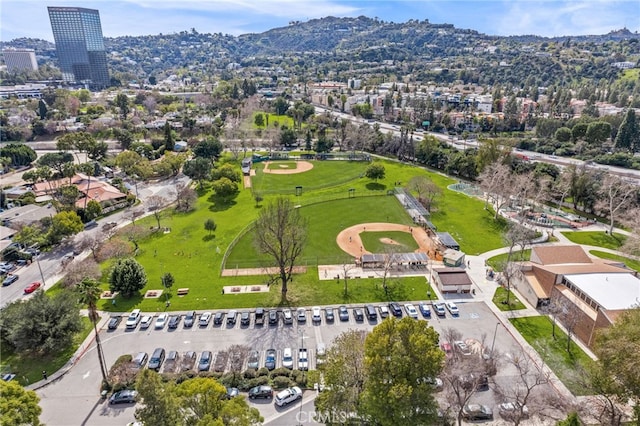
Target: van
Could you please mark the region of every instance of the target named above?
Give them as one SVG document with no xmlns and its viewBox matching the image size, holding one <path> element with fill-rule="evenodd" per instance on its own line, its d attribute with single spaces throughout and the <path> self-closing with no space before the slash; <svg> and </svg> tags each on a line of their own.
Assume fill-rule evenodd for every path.
<svg viewBox="0 0 640 426">
<path fill-rule="evenodd" d="M 369 304 L 365 306 L 366 311 L 368 319 L 371 320 L 377 320 L 377 314 L 376 310 L 374 306 Z"/>
<path fill-rule="evenodd" d="M 148 356 L 146 352 L 140 352 L 135 355 L 135 356 L 132 361 L 133 364 L 135 368 L 139 368 L 143 367 L 146 363 L 147 359 Z"/>
<path fill-rule="evenodd" d="M 156 348 L 153 353 L 150 359 L 149 358 L 148 368 L 153 370 L 158 371 L 162 365 L 163 362 L 165 357 L 165 350 L 162 348 Z"/>
</svg>

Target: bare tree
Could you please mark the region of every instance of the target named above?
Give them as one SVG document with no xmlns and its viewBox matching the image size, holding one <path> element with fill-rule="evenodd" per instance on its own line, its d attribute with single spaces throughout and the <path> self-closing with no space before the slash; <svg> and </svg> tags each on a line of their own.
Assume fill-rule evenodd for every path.
<svg viewBox="0 0 640 426">
<path fill-rule="evenodd" d="M 100 269 L 96 261 L 90 258 L 83 259 L 83 261 L 70 264 L 66 269 L 62 282 L 63 287 L 68 288 L 76 285 L 86 278 L 95 279 L 99 279 L 101 275 Z"/>
<path fill-rule="evenodd" d="M 513 278 L 517 277 L 520 272 L 520 270 L 518 266 L 512 262 L 514 253 L 514 249 L 518 244 L 523 251 L 526 246 L 530 242 L 534 235 L 534 232 L 516 223 L 511 223 L 508 231 L 505 236 L 505 241 L 508 247 L 507 258 L 504 264 L 503 271 L 501 275 L 506 283 L 507 297 L 505 302 L 508 306 L 510 302 L 511 287 Z"/>
<path fill-rule="evenodd" d="M 640 208 L 634 208 L 627 211 L 623 220 L 625 224 L 631 231 L 620 250 L 633 256 L 640 256 Z"/>
<path fill-rule="evenodd" d="M 97 256 L 98 250 L 101 245 L 103 240 L 105 239 L 105 235 L 101 233 L 96 233 L 95 235 L 87 234 L 83 234 L 82 236 L 76 244 L 75 249 L 80 252 L 87 250 L 87 249 L 91 251 L 93 259 L 97 261 Z"/>
<path fill-rule="evenodd" d="M 175 198 L 176 210 L 182 212 L 187 212 L 192 210 L 197 200 L 197 194 L 194 189 L 190 186 L 181 182 L 176 185 L 174 194 Z"/>
<path fill-rule="evenodd" d="M 424 205 L 428 211 L 431 211 L 436 199 L 442 195 L 442 190 L 432 181 L 425 176 L 416 176 L 411 178 L 407 185 L 407 190 L 416 192 L 418 196 L 418 200 Z"/>
<path fill-rule="evenodd" d="M 161 227 L 160 220 L 160 213 L 162 209 L 166 204 L 166 200 L 162 196 L 158 195 L 152 195 L 146 200 L 146 204 L 149 211 L 153 213 L 156 220 L 158 229 L 162 228 Z"/>
<path fill-rule="evenodd" d="M 487 386 L 487 376 L 484 363 L 477 362 L 476 357 L 469 357 L 473 359 L 464 359 L 460 358 L 453 362 L 447 362 L 441 375 L 446 395 L 446 411 L 452 410 L 457 420 L 458 426 L 462 425 L 463 413 L 463 408 L 477 391 Z"/>
<path fill-rule="evenodd" d="M 494 387 L 494 393 L 505 402 L 509 402 L 513 404 L 513 410 L 501 413 L 504 418 L 517 426 L 525 419 L 529 417 L 535 411 L 541 410 L 548 405 L 542 400 L 543 394 L 549 393 L 537 388 L 543 388 L 549 384 L 551 379 L 551 372 L 539 369 L 528 355 L 521 351 L 505 358 L 508 365 L 515 369 L 516 373 L 510 377 L 508 381 L 502 381 L 500 384 L 496 383 Z"/>
<path fill-rule="evenodd" d="M 144 212 L 140 210 L 135 209 L 131 209 L 128 214 L 127 217 L 132 223 L 133 224 L 135 225 L 135 220 L 144 214 Z"/>
<path fill-rule="evenodd" d="M 589 404 L 583 404 L 582 411 L 586 411 L 587 415 L 598 420 L 600 424 L 605 424 L 613 426 L 620 426 L 626 417 L 625 408 L 628 403 L 627 392 L 616 377 L 609 372 L 603 370 L 603 366 L 599 363 L 591 363 L 587 370 L 582 370 L 580 375 L 579 384 L 589 391 Z"/>
<path fill-rule="evenodd" d="M 382 284 L 386 295 L 388 295 L 388 281 L 391 275 L 392 271 L 397 264 L 398 260 L 398 249 L 394 246 L 387 246 L 383 255 L 382 271 L 378 273 L 382 278 Z"/>
<path fill-rule="evenodd" d="M 568 168 L 563 170 L 556 180 L 551 188 L 555 195 L 558 199 L 559 207 L 562 207 L 566 198 L 571 191 L 572 187 L 572 172 Z M 575 164 L 568 167 L 575 167 Z"/>
<path fill-rule="evenodd" d="M 571 354 L 571 343 L 575 334 L 575 330 L 577 326 L 582 320 L 582 312 L 578 306 L 570 301 L 566 300 L 563 305 L 562 313 L 560 315 L 561 321 L 566 331 L 567 337 L 567 352 Z"/>
<path fill-rule="evenodd" d="M 344 286 L 344 290 L 343 295 L 346 297 L 348 294 L 348 288 L 349 272 L 357 266 L 353 263 L 348 263 L 344 262 L 342 263 L 342 267 Z"/>
<path fill-rule="evenodd" d="M 255 225 L 255 243 L 259 251 L 268 255 L 273 259 L 278 271 L 277 275 L 282 285 L 282 299 L 286 301 L 287 286 L 291 279 L 296 262 L 301 254 L 306 242 L 306 220 L 301 216 L 299 211 L 288 198 L 278 198 L 275 202 L 262 209 Z"/>
<path fill-rule="evenodd" d="M 625 209 L 632 205 L 637 198 L 638 194 L 638 190 L 637 186 L 628 183 L 617 176 L 609 174 L 604 178 L 599 191 L 600 195 L 599 200 L 596 204 L 596 209 L 608 213 L 610 222 L 609 227 L 609 233 L 613 234 L 614 224 L 615 220 L 618 214 L 624 212 Z"/>
<path fill-rule="evenodd" d="M 113 238 L 102 245 L 99 250 L 97 257 L 100 262 L 104 261 L 108 259 L 118 258 L 122 258 L 128 256 L 132 253 L 132 249 L 129 243 L 121 239 L 117 238 Z"/>
<path fill-rule="evenodd" d="M 248 345 L 233 344 L 226 351 L 229 355 L 229 370 L 232 374 L 232 381 L 231 385 L 234 387 L 238 386 L 240 382 L 242 372 L 244 367 L 245 361 L 251 349 Z"/>
<path fill-rule="evenodd" d="M 513 193 L 513 181 L 510 168 L 502 163 L 494 163 L 489 166 L 480 174 L 479 179 L 481 183 L 481 188 L 486 192 L 485 203 L 485 210 L 490 199 L 492 200 L 495 207 L 495 219 L 497 219 L 500 210 L 510 202 L 510 198 Z"/>
</svg>

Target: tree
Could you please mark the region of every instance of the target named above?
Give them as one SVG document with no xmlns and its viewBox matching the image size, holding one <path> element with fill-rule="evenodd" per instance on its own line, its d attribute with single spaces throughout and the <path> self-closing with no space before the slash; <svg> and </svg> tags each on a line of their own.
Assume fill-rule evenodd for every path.
<svg viewBox="0 0 640 426">
<path fill-rule="evenodd" d="M 426 208 L 430 212 L 434 204 L 436 198 L 440 197 L 442 194 L 442 190 L 431 180 L 424 176 L 413 176 L 408 183 L 407 187 L 409 191 L 413 191 L 417 193 L 418 199 Z"/>
<path fill-rule="evenodd" d="M 365 176 L 370 179 L 372 179 L 376 181 L 380 179 L 384 179 L 385 175 L 385 169 L 383 165 L 379 164 L 370 164 L 372 165 L 368 166 L 365 172 Z"/>
<path fill-rule="evenodd" d="M 41 407 L 38 405 L 40 400 L 35 391 L 26 389 L 16 381 L 6 381 L 2 380 L 0 383 L 0 414 L 0 424 L 7 425 L 24 425 L 37 426 L 41 425 L 39 418 L 42 411 Z"/>
<path fill-rule="evenodd" d="M 162 275 L 161 280 L 163 286 L 166 290 L 166 299 L 168 302 L 168 295 L 171 288 L 175 282 L 175 278 L 172 274 L 167 272 Z"/>
<path fill-rule="evenodd" d="M 123 151 L 128 150 L 134 141 L 134 137 L 132 133 L 125 129 L 114 129 L 114 135 L 120 146 Z"/>
<path fill-rule="evenodd" d="M 335 418 L 337 413 L 353 413 L 361 416 L 361 397 L 367 376 L 365 369 L 365 361 L 364 352 L 366 332 L 362 330 L 350 330 L 340 334 L 333 342 L 326 354 L 326 360 L 322 367 L 325 381 L 325 391 L 319 393 L 315 401 L 317 412 L 334 413 L 330 418 Z"/>
<path fill-rule="evenodd" d="M 615 141 L 616 148 L 636 152 L 640 150 L 640 129 L 634 109 L 630 108 L 626 111 L 625 117 L 618 130 Z"/>
<path fill-rule="evenodd" d="M 571 412 L 573 413 L 569 413 L 566 419 L 558 422 L 557 421 L 556 426 L 582 426 L 582 423 L 579 418 L 577 413 L 575 412 Z"/>
<path fill-rule="evenodd" d="M 205 158 L 211 163 L 220 155 L 223 149 L 223 145 L 218 139 L 214 138 L 209 138 L 199 143 L 193 148 L 193 152 L 196 157 Z"/>
<path fill-rule="evenodd" d="M 187 212 L 192 210 L 194 206 L 197 201 L 197 195 L 194 189 L 190 186 L 179 182 L 176 186 L 175 193 L 176 197 L 175 201 L 176 205 L 176 210 L 182 212 Z"/>
<path fill-rule="evenodd" d="M 498 218 L 499 212 L 504 206 L 508 204 L 513 193 L 513 181 L 510 168 L 504 164 L 498 163 L 494 163 L 487 166 L 479 176 L 480 184 L 486 195 L 485 200 L 485 208 L 486 210 L 489 199 L 492 199 L 495 209 L 494 219 Z"/>
<path fill-rule="evenodd" d="M 294 129 L 290 129 L 284 126 L 283 126 L 282 130 L 280 134 L 280 144 L 286 147 L 290 147 L 296 144 L 297 140 L 297 136 L 295 131 Z"/>
<path fill-rule="evenodd" d="M 634 408 L 634 422 L 640 421 L 640 377 L 637 373 L 640 369 L 640 308 L 636 307 L 628 310 L 618 316 L 614 324 L 607 328 L 600 329 L 596 337 L 595 352 L 598 357 L 598 364 L 600 369 L 619 385 L 618 395 L 622 401 L 631 401 Z"/>
<path fill-rule="evenodd" d="M 173 134 L 173 130 L 170 123 L 167 121 L 164 126 L 164 142 L 165 150 L 168 151 L 173 151 L 175 144 L 174 136 Z"/>
<path fill-rule="evenodd" d="M 268 255 L 272 258 L 278 271 L 278 276 L 282 286 L 281 291 L 283 300 L 286 300 L 287 286 L 291 279 L 296 262 L 301 254 L 306 242 L 306 221 L 300 214 L 299 210 L 295 208 L 290 200 L 281 197 L 261 211 L 255 225 L 255 243 L 259 251 Z"/>
<path fill-rule="evenodd" d="M 435 390 L 430 381 L 440 373 L 444 364 L 444 354 L 438 347 L 439 335 L 427 322 L 416 321 L 408 317 L 398 320 L 393 317 L 389 317 L 374 328 L 365 340 L 365 364 L 367 375 L 363 396 L 363 410 L 368 417 L 373 418 L 381 424 L 395 424 L 400 421 L 406 424 L 430 424 L 436 422 L 438 406 L 433 395 Z"/>
<path fill-rule="evenodd" d="M 94 279 L 88 278 L 84 278 L 76 287 L 75 289 L 79 296 L 79 302 L 82 304 L 87 306 L 89 313 L 89 318 L 93 323 L 97 352 L 103 380 L 104 383 L 107 383 L 107 369 L 99 333 L 97 327 L 97 322 L 99 318 L 99 315 L 97 311 L 97 302 L 99 299 L 102 292 L 98 284 Z"/>
<path fill-rule="evenodd" d="M 186 161 L 183 168 L 183 173 L 190 178 L 198 181 L 199 186 L 201 189 L 203 185 L 203 181 L 209 179 L 211 174 L 211 162 L 207 159 L 201 157 L 197 157 L 192 160 Z"/>
<path fill-rule="evenodd" d="M 0 312 L 0 338 L 3 343 L 18 352 L 40 356 L 57 354 L 70 346 L 74 335 L 83 328 L 77 308 L 77 301 L 69 292 L 64 292 L 52 297 L 47 296 L 43 291 L 37 291 L 32 298 L 25 301 L 16 301 L 4 307 Z"/>
<path fill-rule="evenodd" d="M 606 212 L 609 216 L 609 233 L 613 236 L 616 215 L 625 211 L 638 197 L 639 192 L 637 186 L 628 183 L 617 176 L 608 174 L 602 182 L 600 189 L 600 195 L 599 199 L 596 203 L 596 208 L 603 212 Z"/>
<path fill-rule="evenodd" d="M 89 221 L 99 217 L 102 212 L 102 207 L 101 205 L 98 201 L 94 200 L 90 200 L 87 204 L 86 209 L 85 207 L 84 213 L 85 219 Z"/>
<path fill-rule="evenodd" d="M 160 219 L 160 214 L 162 209 L 166 203 L 166 200 L 162 196 L 158 195 L 153 195 L 148 198 L 146 202 L 148 210 L 152 212 L 157 222 L 157 228 L 159 229 L 161 228 Z"/>
<path fill-rule="evenodd" d="M 217 225 L 213 219 L 210 218 L 205 221 L 204 225 L 205 231 L 206 229 L 209 233 L 209 235 L 217 229 Z"/>
<path fill-rule="evenodd" d="M 134 258 L 126 258 L 124 259 L 118 259 L 112 268 L 109 279 L 109 284 L 111 292 L 118 292 L 127 299 L 144 288 L 147 282 L 147 277 L 143 267 Z"/>
<path fill-rule="evenodd" d="M 144 424 L 162 426 L 171 426 L 182 425 L 183 413 L 181 413 L 179 400 L 174 391 L 175 385 L 172 383 L 165 383 L 159 374 L 152 370 L 144 369 L 140 371 L 136 383 L 136 389 L 143 402 L 143 404 L 137 406 L 136 410 L 134 415 L 136 419 Z"/>
<path fill-rule="evenodd" d="M 41 166 L 46 166 L 56 170 L 59 174 L 63 174 L 64 166 L 69 163 L 73 163 L 74 159 L 73 154 L 66 152 L 54 152 L 52 153 L 46 153 L 37 160 L 37 164 Z"/>
<path fill-rule="evenodd" d="M 114 99 L 114 104 L 119 108 L 122 121 L 123 120 L 125 120 L 130 110 L 129 105 L 129 101 L 128 96 L 124 93 L 118 93 Z"/>
<path fill-rule="evenodd" d="M 257 113 L 254 118 L 254 122 L 255 126 L 260 127 L 264 127 L 265 123 L 264 116 L 262 113 Z"/>
<path fill-rule="evenodd" d="M 212 183 L 212 187 L 215 192 L 217 196 L 225 198 L 232 196 L 238 192 L 238 184 L 225 177 L 222 177 Z"/>
<path fill-rule="evenodd" d="M 589 144 L 598 145 L 602 144 L 605 141 L 611 136 L 611 126 L 608 122 L 602 121 L 595 121 L 588 124 L 587 129 L 585 136 L 585 139 Z"/>
<path fill-rule="evenodd" d="M 218 168 L 217 168 L 212 171 L 212 179 L 215 180 L 225 177 L 234 182 L 239 183 L 241 180 L 241 176 L 239 171 L 230 164 L 225 164 Z"/>
<path fill-rule="evenodd" d="M 48 110 L 46 103 L 43 99 L 40 99 L 38 103 L 38 113 L 41 120 L 45 120 Z"/>
<path fill-rule="evenodd" d="M 81 261 L 74 262 L 65 268 L 65 274 L 62 280 L 62 287 L 67 288 L 75 287 L 77 285 L 85 278 L 89 278 L 94 280 L 99 279 L 102 273 L 95 259 L 88 258 Z M 96 260 L 97 258 L 97 252 L 96 254 Z"/>
<path fill-rule="evenodd" d="M 83 230 L 84 226 L 81 219 L 75 211 L 64 211 L 56 214 L 52 219 L 52 224 L 47 237 L 51 243 L 58 242 L 63 238 L 67 236 L 73 235 Z"/>
<path fill-rule="evenodd" d="M 566 127 L 562 127 L 555 131 L 555 139 L 560 142 L 568 142 L 572 139 L 572 134 L 571 129 L 570 129 Z"/>
</svg>

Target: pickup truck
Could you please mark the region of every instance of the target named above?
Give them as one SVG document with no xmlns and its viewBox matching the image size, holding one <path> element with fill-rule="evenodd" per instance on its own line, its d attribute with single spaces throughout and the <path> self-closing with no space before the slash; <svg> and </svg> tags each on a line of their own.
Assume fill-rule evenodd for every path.
<svg viewBox="0 0 640 426">
<path fill-rule="evenodd" d="M 308 353 L 306 348 L 301 348 L 299 349 L 298 362 L 298 369 L 301 370 L 308 370 Z"/>
</svg>

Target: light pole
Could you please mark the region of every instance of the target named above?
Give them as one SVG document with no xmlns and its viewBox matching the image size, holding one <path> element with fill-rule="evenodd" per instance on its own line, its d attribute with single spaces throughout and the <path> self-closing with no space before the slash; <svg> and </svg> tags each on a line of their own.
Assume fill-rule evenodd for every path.
<svg viewBox="0 0 640 426">
<path fill-rule="evenodd" d="M 494 334 L 492 342 L 490 357 L 493 358 L 493 354 L 496 337 L 497 333 L 497 329 L 500 324 L 501 326 L 501 322 L 497 322 L 494 330 Z"/>
<path fill-rule="evenodd" d="M 301 348 L 304 349 L 304 345 L 305 333 L 304 329 L 298 329 L 298 331 L 301 337 Z M 303 399 L 301 397 L 300 402 L 300 408 L 299 412 L 298 419 L 300 422 L 300 426 L 302 426 L 302 419 L 301 421 L 302 415 Z M 305 374 L 303 370 L 303 381 L 305 378 Z"/>
</svg>

